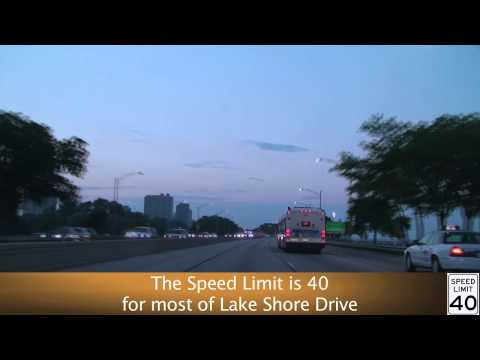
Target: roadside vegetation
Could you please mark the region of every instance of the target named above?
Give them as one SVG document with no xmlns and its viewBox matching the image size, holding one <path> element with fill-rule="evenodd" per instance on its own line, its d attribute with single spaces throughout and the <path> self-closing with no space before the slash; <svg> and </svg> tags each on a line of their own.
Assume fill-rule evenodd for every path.
<svg viewBox="0 0 480 360">
<path fill-rule="evenodd" d="M 411 208 L 418 217 L 430 215 L 438 216 L 440 226 L 445 226 L 448 218 L 456 208 L 463 208 L 468 219 L 468 227 L 471 227 L 472 219 L 480 214 L 480 112 L 464 115 L 443 115 L 430 122 L 407 122 L 378 115 L 374 115 L 360 126 L 360 131 L 369 138 L 360 144 L 365 155 L 360 156 L 347 152 L 341 153 L 341 160 L 331 170 L 346 178 L 349 183 L 347 190 L 349 197 L 348 204 L 349 232 L 362 235 L 372 232 L 375 243 L 378 233 L 403 238 L 410 227 L 410 219 L 405 214 Z"/>
</svg>

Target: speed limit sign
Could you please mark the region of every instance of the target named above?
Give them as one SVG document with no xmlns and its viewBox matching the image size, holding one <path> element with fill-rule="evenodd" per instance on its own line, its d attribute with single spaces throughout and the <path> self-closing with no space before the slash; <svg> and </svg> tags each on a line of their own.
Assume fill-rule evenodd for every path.
<svg viewBox="0 0 480 360">
<path fill-rule="evenodd" d="M 479 273 L 448 273 L 447 277 L 448 285 L 448 302 L 447 315 L 479 315 Z"/>
</svg>

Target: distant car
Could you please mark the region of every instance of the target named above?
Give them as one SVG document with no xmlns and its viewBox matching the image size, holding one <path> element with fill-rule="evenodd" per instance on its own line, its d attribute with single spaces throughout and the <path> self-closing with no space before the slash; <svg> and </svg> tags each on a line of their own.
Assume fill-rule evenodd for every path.
<svg viewBox="0 0 480 360">
<path fill-rule="evenodd" d="M 38 233 L 33 233 L 32 236 L 33 238 L 40 239 L 48 239 L 50 236 L 50 234 L 46 232 L 36 232 Z"/>
<path fill-rule="evenodd" d="M 430 269 L 434 272 L 438 272 L 446 270 L 463 270 L 480 271 L 480 232 L 469 232 L 456 230 L 452 230 L 436 231 L 428 234 L 420 240 L 415 242 L 404 251 L 404 261 L 406 271 L 414 271 L 418 268 L 425 268 Z"/>
<path fill-rule="evenodd" d="M 89 233 L 91 238 L 93 238 L 98 237 L 98 234 L 95 229 L 91 228 L 86 228 L 86 229 Z"/>
<path fill-rule="evenodd" d="M 152 238 L 158 236 L 158 233 L 156 229 L 152 227 L 143 226 L 139 226 L 129 230 L 125 232 L 125 237 L 128 238 Z"/>
<path fill-rule="evenodd" d="M 188 234 L 186 230 L 184 229 L 178 228 L 180 229 L 174 229 L 167 232 L 164 236 L 165 238 L 176 239 L 183 239 L 188 237 Z"/>
<path fill-rule="evenodd" d="M 87 228 L 81 227 L 76 227 L 74 228 L 77 233 L 80 234 L 80 238 L 83 239 L 90 239 L 92 237 L 91 234 Z"/>
<path fill-rule="evenodd" d="M 84 231 L 77 227 L 70 227 L 64 226 L 66 227 L 60 227 L 56 229 L 50 234 L 50 238 L 54 239 L 63 240 L 68 240 L 79 241 L 86 238 L 85 237 L 86 235 Z"/>
</svg>

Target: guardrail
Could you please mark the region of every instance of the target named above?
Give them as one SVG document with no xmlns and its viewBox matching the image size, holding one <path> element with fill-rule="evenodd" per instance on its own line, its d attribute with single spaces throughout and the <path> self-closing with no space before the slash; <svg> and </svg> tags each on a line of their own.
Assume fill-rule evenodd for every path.
<svg viewBox="0 0 480 360">
<path fill-rule="evenodd" d="M 217 238 L 202 238 L 168 239 L 164 238 L 150 239 L 129 239 L 101 241 L 82 241 L 78 242 L 68 241 L 42 242 L 15 243 L 1 244 L 0 249 L 0 271 L 52 271 L 95 263 L 122 259 L 134 256 L 146 255 L 171 250 L 208 245 L 231 240 L 227 238 L 221 237 Z"/>
<path fill-rule="evenodd" d="M 12 235 L 10 236 L 0 236 L 0 244 L 10 244 L 30 242 L 59 242 L 63 239 L 59 239 L 50 237 L 43 238 L 39 236 L 31 235 Z M 112 240 L 116 241 L 122 239 L 128 239 L 120 235 L 115 236 L 96 236 L 90 239 L 92 241 L 103 241 Z M 62 241 L 73 241 L 70 239 L 66 239 Z M 157 237 L 154 239 L 159 239 L 162 237 Z"/>
</svg>

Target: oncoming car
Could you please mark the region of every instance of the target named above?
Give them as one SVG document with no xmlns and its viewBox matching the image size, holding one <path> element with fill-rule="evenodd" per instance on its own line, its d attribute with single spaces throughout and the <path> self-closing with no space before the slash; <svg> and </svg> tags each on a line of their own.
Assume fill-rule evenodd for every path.
<svg viewBox="0 0 480 360">
<path fill-rule="evenodd" d="M 63 226 L 58 228 L 51 232 L 50 237 L 51 239 L 66 240 L 70 240 L 77 241 L 89 239 L 89 235 L 84 228 L 78 227 Z"/>
<path fill-rule="evenodd" d="M 128 238 L 152 238 L 158 236 L 157 230 L 155 228 L 151 227 L 144 226 L 140 226 L 134 228 L 127 231 L 126 230 L 125 237 Z"/>
<path fill-rule="evenodd" d="M 167 232 L 164 236 L 165 238 L 176 239 L 183 239 L 188 237 L 188 233 L 187 230 L 180 228 L 176 229 L 174 229 Z"/>
<path fill-rule="evenodd" d="M 198 237 L 203 238 L 216 238 L 218 237 L 217 234 L 213 233 L 204 232 L 198 235 L 200 236 Z"/>
<path fill-rule="evenodd" d="M 434 272 L 438 272 L 446 270 L 471 270 L 476 271 L 480 270 L 480 232 L 470 232 L 455 230 L 444 230 L 430 233 L 420 240 L 415 242 L 404 251 L 405 271 L 414 271 L 418 268 L 425 268 L 430 269 Z"/>
</svg>

